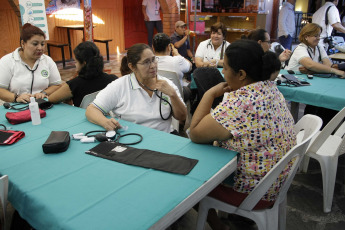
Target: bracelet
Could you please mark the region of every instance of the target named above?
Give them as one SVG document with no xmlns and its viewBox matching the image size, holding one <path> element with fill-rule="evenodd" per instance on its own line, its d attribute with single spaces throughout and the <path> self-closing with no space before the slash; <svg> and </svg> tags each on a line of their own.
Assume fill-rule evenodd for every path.
<svg viewBox="0 0 345 230">
<path fill-rule="evenodd" d="M 12 102 L 16 102 L 17 99 L 19 95 L 16 93 L 14 95 L 14 101 Z"/>
</svg>

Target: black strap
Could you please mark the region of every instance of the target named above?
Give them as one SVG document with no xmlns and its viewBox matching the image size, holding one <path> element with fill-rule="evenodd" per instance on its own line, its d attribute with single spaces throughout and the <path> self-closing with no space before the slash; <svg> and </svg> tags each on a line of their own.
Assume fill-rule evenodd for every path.
<svg viewBox="0 0 345 230">
<path fill-rule="evenodd" d="M 32 74 L 32 79 L 31 88 L 31 92 L 30 93 L 32 94 L 33 85 L 34 81 L 34 73 L 37 69 L 39 64 L 39 62 L 34 70 L 31 70 L 26 64 L 25 66 Z"/>
<path fill-rule="evenodd" d="M 224 56 L 223 52 L 224 54 L 224 47 L 225 41 L 223 41 L 221 49 L 220 61 L 221 60 L 223 59 L 223 54 Z"/>
<path fill-rule="evenodd" d="M 321 58 L 321 54 L 319 46 L 317 44 L 317 46 L 319 53 L 319 62 L 320 64 L 322 59 Z M 308 46 L 307 51 L 311 59 L 313 60 L 313 59 L 309 51 L 309 48 L 312 49 L 309 47 Z"/>
<path fill-rule="evenodd" d="M 328 21 L 328 13 L 329 9 L 333 6 L 329 6 L 326 11 L 325 16 L 325 25 L 327 26 L 329 22 Z"/>
</svg>

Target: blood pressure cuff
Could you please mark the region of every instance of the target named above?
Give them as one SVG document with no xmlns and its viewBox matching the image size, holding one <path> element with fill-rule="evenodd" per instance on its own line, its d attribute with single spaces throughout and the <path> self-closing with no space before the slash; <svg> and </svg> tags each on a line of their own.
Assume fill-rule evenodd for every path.
<svg viewBox="0 0 345 230">
<path fill-rule="evenodd" d="M 26 134 L 22 131 L 6 130 L 0 130 L 0 145 L 10 145 L 18 141 L 24 137 L 25 135 Z"/>
<path fill-rule="evenodd" d="M 7 112 L 5 116 L 6 116 L 6 119 L 10 122 L 8 123 L 14 124 L 18 124 L 23 123 L 29 121 L 31 121 L 31 117 L 30 110 L 28 109 L 23 111 L 17 112 Z M 42 118 L 46 116 L 46 112 L 43 110 L 39 109 L 41 119 Z"/>
<path fill-rule="evenodd" d="M 50 153 L 58 153 L 66 151 L 68 149 L 70 142 L 70 137 L 69 132 L 65 131 L 52 131 L 49 136 L 45 142 L 42 146 L 43 150 L 43 152 L 47 154 Z"/>
<path fill-rule="evenodd" d="M 85 153 L 110 160 L 126 164 L 138 166 L 147 168 L 154 169 L 177 174 L 187 175 L 194 167 L 197 164 L 198 160 L 188 158 L 181 156 L 163 153 L 155 151 L 144 149 L 138 149 L 114 142 L 102 142 L 90 150 L 85 152 Z"/>
</svg>

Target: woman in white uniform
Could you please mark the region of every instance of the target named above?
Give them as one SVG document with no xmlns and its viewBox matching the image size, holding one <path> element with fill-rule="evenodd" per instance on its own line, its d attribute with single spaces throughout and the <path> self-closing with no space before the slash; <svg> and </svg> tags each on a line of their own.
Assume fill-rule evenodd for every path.
<svg viewBox="0 0 345 230">
<path fill-rule="evenodd" d="M 9 102 L 17 102 L 26 103 L 30 101 L 30 97 L 33 96 L 36 98 L 45 98 L 59 88 L 61 81 L 60 74 L 54 61 L 48 56 L 44 54 L 45 46 L 45 35 L 43 31 L 37 27 L 27 23 L 22 27 L 20 42 L 21 46 L 11 53 L 6 55 L 0 59 L 0 99 Z"/>
<path fill-rule="evenodd" d="M 218 22 L 211 26 L 211 35 L 210 39 L 204 41 L 199 44 L 195 56 L 195 63 L 197 67 L 222 67 L 223 65 L 224 57 L 226 48 L 231 44 L 225 40 L 226 34 L 227 29 L 223 23 Z"/>
<path fill-rule="evenodd" d="M 105 115 L 111 111 L 116 115 L 121 116 L 122 119 L 162 131 L 169 132 L 173 131 L 171 126 L 172 116 L 177 120 L 184 121 L 187 115 L 186 107 L 180 94 L 178 89 L 173 82 L 161 76 L 157 75 L 157 57 L 155 57 L 151 48 L 146 44 L 136 44 L 128 49 L 127 56 L 128 67 L 133 72 L 122 77 L 111 83 L 99 93 L 93 103 L 89 105 L 86 111 L 86 117 L 91 122 L 101 126 L 107 130 L 114 130 L 120 128 L 119 122 L 113 118 L 108 119 Z"/>
<path fill-rule="evenodd" d="M 332 73 L 340 76 L 345 77 L 344 71 L 338 70 L 332 63 L 326 53 L 323 47 L 318 44 L 320 40 L 320 35 L 323 29 L 317 24 L 313 23 L 309 23 L 302 28 L 299 35 L 299 39 L 301 43 L 296 47 L 292 54 L 287 67 L 286 68 L 287 70 L 300 71 L 304 73 Z"/>
</svg>

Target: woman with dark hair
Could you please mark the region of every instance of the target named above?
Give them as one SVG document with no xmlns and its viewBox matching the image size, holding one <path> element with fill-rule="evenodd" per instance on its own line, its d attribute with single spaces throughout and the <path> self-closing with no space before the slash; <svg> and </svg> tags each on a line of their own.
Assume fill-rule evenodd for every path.
<svg viewBox="0 0 345 230">
<path fill-rule="evenodd" d="M 108 84 L 118 78 L 114 75 L 109 75 L 103 72 L 104 63 L 103 62 L 103 58 L 100 54 L 98 47 L 92 42 L 88 41 L 81 43 L 74 49 L 74 53 L 76 60 L 76 70 L 78 73 L 78 77 L 66 82 L 56 91 L 48 97 L 48 100 L 53 103 L 56 103 L 70 99 L 72 99 L 74 106 L 79 107 L 81 102 L 85 95 L 104 89 Z"/>
<path fill-rule="evenodd" d="M 239 40 L 234 42 L 226 49 L 223 72 L 226 82 L 216 85 L 205 93 L 192 118 L 190 129 L 190 137 L 193 142 L 200 143 L 211 143 L 217 140 L 220 147 L 239 152 L 238 166 L 234 176 L 234 184 L 230 187 L 220 185 L 208 195 L 228 203 L 238 206 L 268 172 L 296 143 L 296 135 L 293 129 L 294 121 L 289 111 L 284 98 L 274 83 L 269 80 L 274 69 L 268 67 L 271 63 L 271 54 L 265 53 L 258 43 L 250 40 Z M 281 184 L 286 178 L 289 168 L 287 168 L 263 197 L 254 209 L 262 209 L 271 206 L 277 197 Z M 212 229 L 222 229 L 223 225 L 216 217 L 214 209 L 208 219 Z M 211 107 L 215 98 L 222 96 L 225 92 L 229 92 L 221 103 L 210 113 Z"/>
<path fill-rule="evenodd" d="M 266 30 L 262 29 L 254 29 L 256 30 L 252 30 L 248 35 L 248 36 L 243 35 L 242 38 L 242 39 L 247 38 L 247 39 L 255 41 L 259 43 L 264 51 L 265 52 L 269 51 L 271 47 L 271 45 L 270 36 Z M 291 55 L 291 51 L 287 49 L 286 49 L 281 53 L 279 55 L 279 60 L 282 62 L 288 61 Z"/>
<path fill-rule="evenodd" d="M 168 79 L 161 76 L 157 75 L 157 58 L 153 53 L 152 49 L 146 44 L 135 44 L 127 50 L 127 58 L 128 66 L 132 72 L 111 83 L 99 93 L 94 101 L 86 110 L 86 117 L 91 122 L 101 126 L 107 130 L 114 130 L 121 127 L 119 122 L 113 118 L 108 119 L 104 114 L 108 114 L 111 110 L 116 115 L 121 116 L 122 119 L 162 131 L 169 132 L 173 131 L 171 126 L 172 116 L 177 120 L 183 121 L 186 119 L 187 111 L 185 105 L 177 87 L 173 82 Z"/>
<path fill-rule="evenodd" d="M 45 34 L 41 29 L 26 22 L 22 28 L 20 39 L 20 43 L 21 47 L 17 48 L 14 52 L 6 55 L 0 59 L 0 99 L 9 102 L 17 102 L 26 103 L 30 102 L 30 97 L 41 98 L 45 98 L 59 88 L 61 81 L 60 74 L 54 61 L 48 56 L 44 54 L 45 48 Z"/>
<path fill-rule="evenodd" d="M 195 54 L 195 63 L 197 67 L 206 67 L 210 66 L 211 67 L 223 66 L 223 62 L 225 49 L 231 44 L 225 40 L 227 31 L 226 26 L 222 23 L 218 22 L 211 26 L 211 32 L 210 39 L 204 41 L 199 44 Z"/>
</svg>

